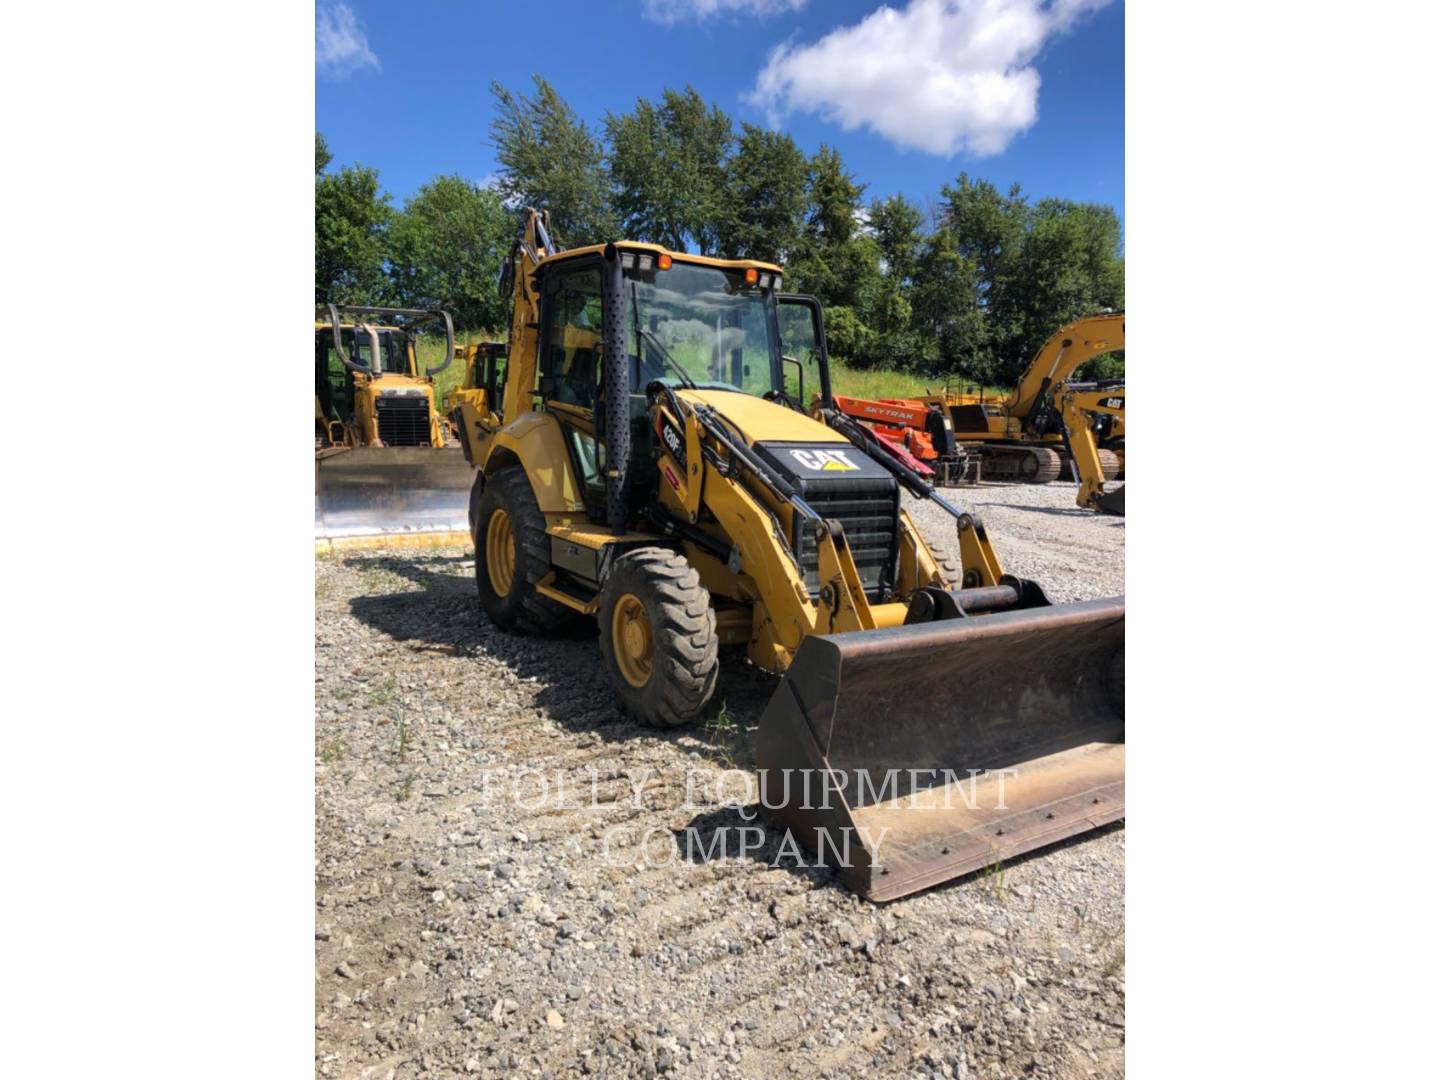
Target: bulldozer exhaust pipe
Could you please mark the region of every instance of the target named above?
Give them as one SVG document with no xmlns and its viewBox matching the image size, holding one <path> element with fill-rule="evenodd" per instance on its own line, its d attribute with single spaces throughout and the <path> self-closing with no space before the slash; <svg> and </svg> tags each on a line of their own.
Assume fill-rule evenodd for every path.
<svg viewBox="0 0 1440 1080">
<path fill-rule="evenodd" d="M 887 629 L 806 638 L 762 716 L 756 750 L 764 812 L 838 872 L 843 883 L 870 900 L 894 899 L 1118 819 L 1124 815 L 1123 597 L 918 623 Z"/>
</svg>

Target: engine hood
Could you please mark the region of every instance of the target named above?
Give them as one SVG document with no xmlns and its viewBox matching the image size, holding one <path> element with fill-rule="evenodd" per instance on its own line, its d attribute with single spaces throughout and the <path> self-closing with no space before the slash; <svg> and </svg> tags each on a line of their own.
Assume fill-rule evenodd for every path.
<svg viewBox="0 0 1440 1080">
<path fill-rule="evenodd" d="M 820 422 L 787 407 L 745 393 L 719 390 L 683 389 L 676 392 L 684 400 L 703 403 L 725 416 L 745 437 L 752 446 L 758 442 L 829 443 L 848 444 L 848 440 Z"/>
</svg>

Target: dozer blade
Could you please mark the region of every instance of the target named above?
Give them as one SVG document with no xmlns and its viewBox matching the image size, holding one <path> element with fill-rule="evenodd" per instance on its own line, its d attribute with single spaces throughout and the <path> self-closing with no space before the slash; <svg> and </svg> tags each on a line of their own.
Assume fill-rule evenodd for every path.
<svg viewBox="0 0 1440 1080">
<path fill-rule="evenodd" d="M 1124 495 L 1125 487 L 1123 485 L 1102 495 L 1094 504 L 1100 512 L 1119 516 L 1125 516 L 1125 499 Z"/>
<path fill-rule="evenodd" d="M 1118 819 L 1124 815 L 1123 601 L 1122 597 L 806 639 L 761 719 L 756 751 L 764 812 L 838 872 L 842 882 L 866 898 L 888 901 Z"/>
<path fill-rule="evenodd" d="M 367 447 L 317 453 L 315 481 L 315 533 L 317 549 L 348 547 L 423 546 L 469 543 L 468 502 L 474 473 L 458 447 Z"/>
</svg>

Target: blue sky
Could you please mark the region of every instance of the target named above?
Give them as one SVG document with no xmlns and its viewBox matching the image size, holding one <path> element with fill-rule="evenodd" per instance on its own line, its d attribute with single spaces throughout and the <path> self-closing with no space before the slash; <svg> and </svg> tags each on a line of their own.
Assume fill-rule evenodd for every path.
<svg viewBox="0 0 1440 1080">
<path fill-rule="evenodd" d="M 825 141 L 837 147 L 870 196 L 902 192 L 923 205 L 962 170 L 1006 187 L 1018 181 L 1028 194 L 1108 203 L 1124 214 L 1124 0 L 892 0 L 888 13 L 876 0 L 552 0 L 544 4 L 499 0 L 389 2 L 320 0 L 317 17 L 316 124 L 340 164 L 359 162 L 376 167 L 397 204 L 428 178 L 447 172 L 482 181 L 497 168 L 487 134 L 493 112 L 489 80 L 528 92 L 532 73 L 546 77 L 589 124 L 688 82 L 736 119 L 786 129 L 808 153 Z"/>
</svg>

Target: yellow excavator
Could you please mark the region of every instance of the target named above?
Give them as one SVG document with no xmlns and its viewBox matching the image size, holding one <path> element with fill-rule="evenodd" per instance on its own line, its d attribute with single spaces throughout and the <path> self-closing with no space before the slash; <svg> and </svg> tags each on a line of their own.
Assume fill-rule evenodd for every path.
<svg viewBox="0 0 1440 1080">
<path fill-rule="evenodd" d="M 454 350 L 454 328 L 448 312 L 331 304 L 315 322 L 315 532 L 317 548 L 360 545 L 465 542 L 470 471 L 458 446 L 448 445 L 448 431 L 435 407 L 435 377 L 450 364 Z M 429 326 L 444 327 L 447 359 L 438 367 L 420 371 L 416 356 L 416 336 Z"/>
<path fill-rule="evenodd" d="M 1053 406 L 1065 428 L 1067 445 L 1070 451 L 1079 484 L 1076 501 L 1079 506 L 1121 516 L 1124 516 L 1124 485 L 1106 490 L 1107 475 L 1101 457 L 1107 443 L 1118 462 L 1117 475 L 1123 478 L 1123 426 L 1125 395 L 1123 384 L 1110 383 L 1063 383 L 1052 390 Z"/>
<path fill-rule="evenodd" d="M 760 720 L 755 747 L 763 811 L 867 898 L 890 900 L 1124 816 L 1123 597 L 1052 606 L 1039 584 L 1003 573 L 979 517 L 942 497 L 862 425 L 834 410 L 821 307 L 810 297 L 784 294 L 782 269 L 764 262 L 719 260 L 626 241 L 559 251 L 551 242 L 545 213 L 526 209 L 506 269 L 513 302 L 503 409 L 496 415 L 460 401 L 462 447 L 475 472 L 471 516 L 480 607 L 492 622 L 512 632 L 544 634 L 577 617 L 596 618 L 604 666 L 619 705 L 645 722 L 666 727 L 694 722 L 710 706 L 722 647 L 740 649 L 758 667 L 783 676 Z M 903 505 L 902 493 L 934 502 L 954 523 L 962 563 L 957 570 L 930 548 Z M 805 411 L 817 391 L 819 420 Z"/>
<path fill-rule="evenodd" d="M 979 394 L 947 392 L 922 396 L 920 400 L 949 410 L 957 443 L 971 456 L 980 459 L 983 479 L 1007 482 L 1047 483 L 1062 477 L 1073 463 L 1083 492 L 1118 478 L 1124 467 L 1116 434 L 1123 433 L 1123 419 L 1113 420 L 1118 410 L 1098 409 L 1090 413 L 1095 439 L 1094 452 L 1077 453 L 1074 444 L 1076 436 L 1064 419 L 1062 403 L 1070 376 L 1084 364 L 1099 355 L 1124 349 L 1124 311 L 1086 316 L 1059 329 L 1039 349 L 1014 389 L 1002 399 Z M 1087 390 L 1115 390 L 1115 384 L 1084 384 Z M 1094 502 L 1080 501 L 1080 505 L 1095 508 Z M 1118 391 L 1123 407 L 1123 385 Z"/>
</svg>

